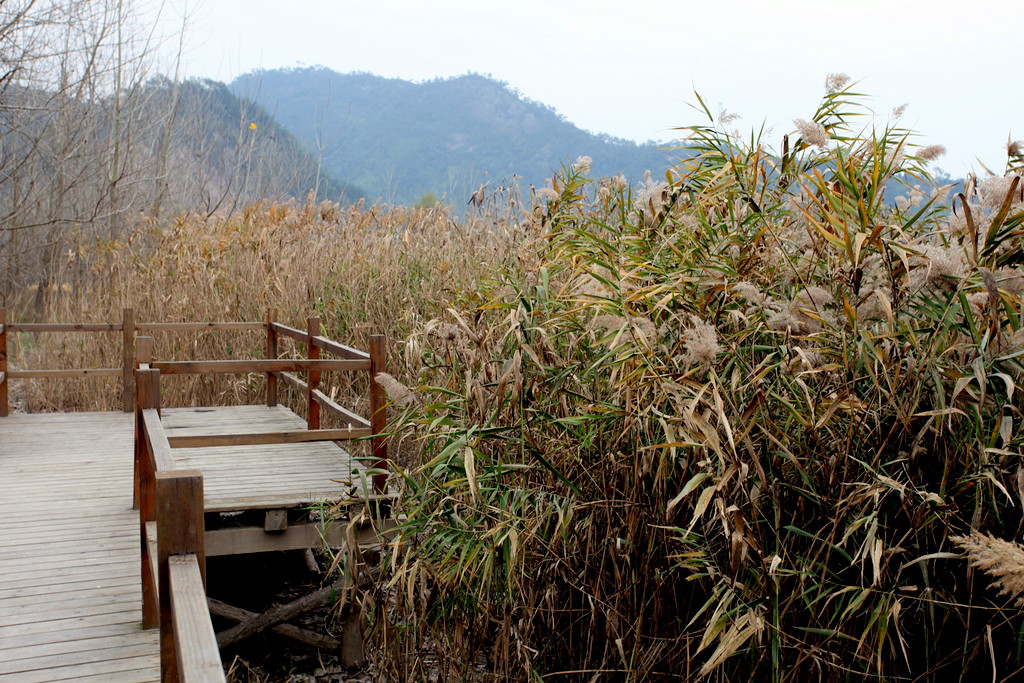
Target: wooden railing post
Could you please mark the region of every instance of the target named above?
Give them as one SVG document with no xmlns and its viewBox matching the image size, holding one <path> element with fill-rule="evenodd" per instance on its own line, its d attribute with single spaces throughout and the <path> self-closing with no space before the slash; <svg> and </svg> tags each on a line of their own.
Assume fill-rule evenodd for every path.
<svg viewBox="0 0 1024 683">
<path fill-rule="evenodd" d="M 370 371 L 370 407 L 372 432 L 376 435 L 382 434 L 385 430 L 387 422 L 386 407 L 386 402 L 383 389 L 376 381 L 377 375 L 385 371 L 385 347 L 383 335 L 371 335 L 369 341 L 369 349 L 371 366 Z M 375 468 L 386 469 L 387 447 L 385 437 L 375 435 L 372 440 L 372 448 Z M 374 492 L 381 493 L 385 491 L 387 476 L 384 472 L 373 476 Z"/>
<path fill-rule="evenodd" d="M 266 321 L 267 329 L 266 352 L 268 359 L 276 359 L 278 355 L 277 340 L 277 332 L 274 326 L 276 319 L 276 309 L 272 308 L 268 308 Z M 277 392 L 277 374 L 269 371 L 266 375 L 266 403 L 268 407 L 272 407 L 276 406 L 278 401 Z"/>
<path fill-rule="evenodd" d="M 314 395 L 320 381 L 320 371 L 310 370 L 307 383 L 307 429 L 314 430 L 320 428 L 320 406 Z M 313 337 L 320 335 L 320 317 L 309 317 L 307 323 L 308 359 L 313 360 L 320 360 L 320 349 L 313 342 Z"/>
<path fill-rule="evenodd" d="M 142 410 L 154 408 L 159 409 L 159 370 L 141 369 L 136 371 L 135 432 L 135 507 L 139 509 L 140 521 L 142 605 L 143 617 L 143 628 L 155 628 L 160 622 L 156 577 L 152 571 L 151 549 L 148 540 L 147 524 L 157 520 L 156 474 L 153 469 L 153 455 L 149 451 Z"/>
<path fill-rule="evenodd" d="M 140 336 L 135 340 L 136 352 L 136 356 L 135 367 L 137 368 L 143 364 L 151 364 L 153 360 L 154 338 L 146 336 Z"/>
<path fill-rule="evenodd" d="M 133 309 L 129 308 L 123 308 L 122 333 L 123 342 L 122 353 L 123 379 L 123 412 L 132 412 L 134 403 L 134 388 L 133 384 L 135 363 L 134 336 L 134 320 Z"/>
<path fill-rule="evenodd" d="M 0 417 L 5 417 L 9 415 L 9 396 L 8 387 L 9 385 L 7 355 L 7 334 L 6 311 L 4 308 L 0 308 Z"/>
<path fill-rule="evenodd" d="M 143 454 L 139 449 L 145 447 L 145 440 L 141 427 L 142 409 L 147 408 L 159 408 L 159 381 L 157 372 L 156 389 L 149 386 L 143 386 L 143 381 L 139 376 L 139 366 L 146 363 L 148 373 L 148 364 L 152 359 L 153 338 L 149 337 L 139 337 L 136 346 L 136 359 L 133 372 L 134 394 L 133 402 L 135 409 L 135 445 L 133 509 L 139 509 L 141 497 L 140 482 L 144 474 L 140 467 Z"/>
<path fill-rule="evenodd" d="M 158 544 L 161 681 L 179 681 L 175 637 L 171 607 L 171 590 L 169 560 L 174 555 L 195 554 L 205 588 L 206 580 L 203 481 L 201 472 L 197 470 L 177 470 L 168 472 L 157 472 L 155 477 L 156 489 Z"/>
</svg>

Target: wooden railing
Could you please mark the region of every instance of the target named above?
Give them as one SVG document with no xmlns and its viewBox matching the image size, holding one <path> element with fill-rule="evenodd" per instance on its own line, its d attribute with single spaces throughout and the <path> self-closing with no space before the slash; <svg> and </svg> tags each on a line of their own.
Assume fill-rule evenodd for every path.
<svg viewBox="0 0 1024 683">
<path fill-rule="evenodd" d="M 202 473 L 195 470 L 175 470 L 172 448 L 291 443 L 365 438 L 383 432 L 386 419 L 384 399 L 373 377 L 383 370 L 383 337 L 373 337 L 369 354 L 319 336 L 319 319 L 309 318 L 307 334 L 274 321 L 272 312 L 265 323 L 236 323 L 231 329 L 266 329 L 268 358 L 253 360 L 215 360 L 193 361 L 153 360 L 154 339 L 143 336 L 136 338 L 135 402 L 136 423 L 135 450 L 135 496 L 140 513 L 141 565 L 144 628 L 161 628 L 161 667 L 164 680 L 221 680 L 221 665 L 205 596 L 205 541 Z M 160 375 L 262 373 L 267 375 L 267 405 L 276 405 L 279 379 L 307 395 L 307 429 L 266 433 L 245 433 L 167 437 L 160 416 Z M 365 371 L 371 374 L 370 402 L 372 415 L 370 421 L 336 403 L 317 388 L 323 371 Z M 291 337 L 307 344 L 307 358 L 276 358 L 278 335 Z M 375 466 L 382 471 L 373 477 L 374 491 L 384 492 L 386 447 L 379 436 L 373 445 Z M 346 427 L 326 430 L 320 427 L 320 407 L 337 416 Z M 146 324 L 135 329 L 151 331 L 174 329 L 217 329 L 205 324 L 190 324 L 182 328 Z M 339 359 L 321 359 L 321 351 L 336 355 Z M 308 382 L 297 378 L 295 372 L 307 372 Z"/>
<path fill-rule="evenodd" d="M 137 371 L 135 462 L 135 486 L 140 513 L 141 571 L 143 602 L 143 628 L 160 628 L 161 681 L 225 681 L 223 669 L 206 597 L 203 476 L 198 470 L 177 470 L 171 455 L 171 447 L 160 421 L 158 371 L 143 364 Z"/>
<path fill-rule="evenodd" d="M 132 412 L 135 400 L 136 333 L 224 331 L 266 331 L 266 360 L 155 361 L 152 366 L 165 374 L 205 374 L 258 372 L 266 375 L 266 402 L 269 407 L 277 404 L 279 382 L 284 382 L 306 396 L 307 426 L 309 430 L 319 430 L 322 408 L 337 417 L 347 426 L 345 430 L 334 430 L 332 440 L 383 434 L 386 424 L 385 399 L 381 388 L 373 379 L 385 369 L 383 336 L 371 336 L 369 354 L 321 336 L 319 318 L 309 317 L 305 331 L 278 323 L 274 309 L 268 310 L 265 322 L 209 322 L 135 323 L 133 309 L 124 308 L 121 323 L 7 323 L 5 310 L 0 307 L 0 418 L 9 415 L 9 379 L 85 378 L 122 376 L 123 411 Z M 52 333 L 57 332 L 122 332 L 122 368 L 36 369 L 11 371 L 8 366 L 8 332 Z M 368 420 L 346 409 L 319 390 L 321 371 L 369 371 L 371 380 L 369 390 L 370 416 Z M 278 359 L 280 337 L 290 338 L 307 345 L 307 359 Z M 386 459 L 386 444 L 382 437 L 374 436 L 372 446 L 375 469 L 383 470 Z M 386 474 L 374 474 L 374 488 L 379 491 L 384 489 Z M 294 372 L 307 372 L 307 382 L 300 379 Z M 335 356 L 336 360 L 321 359 L 321 352 Z M 296 436 L 297 440 L 320 440 L 321 434 L 316 439 Z"/>
<path fill-rule="evenodd" d="M 5 310 L 0 308 L 0 418 L 9 414 L 9 379 L 122 376 L 123 410 L 135 413 L 134 498 L 140 513 L 141 569 L 144 628 L 160 628 L 162 681 L 222 681 L 224 676 L 205 594 L 205 541 L 203 477 L 200 471 L 175 469 L 172 448 L 330 441 L 372 437 L 373 489 L 380 494 L 386 487 L 385 399 L 381 388 L 373 379 L 385 369 L 383 336 L 371 336 L 369 353 L 340 344 L 321 335 L 319 318 L 308 318 L 306 331 L 280 324 L 273 309 L 262 322 L 135 323 L 132 309 L 124 309 L 122 323 L 7 323 Z M 307 430 L 167 437 L 160 416 L 160 375 L 260 373 L 266 376 L 266 405 L 277 406 L 279 384 L 283 382 L 306 397 Z M 8 332 L 122 332 L 122 367 L 11 371 L 8 366 Z M 254 360 L 154 360 L 154 339 L 135 333 L 196 332 L 209 330 L 266 331 L 266 358 Z M 319 389 L 322 371 L 360 371 L 369 373 L 369 420 L 340 405 Z M 290 338 L 306 345 L 306 358 L 278 358 L 280 337 Z M 321 429 L 321 409 L 337 417 L 343 428 Z M 306 372 L 306 381 L 295 375 Z"/>
<path fill-rule="evenodd" d="M 124 308 L 121 323 L 7 323 L 5 309 L 0 308 L 0 418 L 9 415 L 9 379 L 37 379 L 111 377 L 122 376 L 122 389 L 123 411 L 132 412 L 134 395 L 133 372 L 135 355 L 133 342 L 136 328 L 132 309 Z M 101 332 L 105 333 L 122 332 L 122 364 L 120 368 L 49 369 L 45 370 L 33 369 L 13 371 L 8 368 L 8 336 L 10 332 L 50 333 L 59 332 Z"/>
</svg>

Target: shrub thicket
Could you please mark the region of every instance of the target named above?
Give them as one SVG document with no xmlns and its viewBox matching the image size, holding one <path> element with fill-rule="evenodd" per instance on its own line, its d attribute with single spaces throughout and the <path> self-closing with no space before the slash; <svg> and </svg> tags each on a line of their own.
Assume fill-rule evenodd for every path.
<svg viewBox="0 0 1024 683">
<path fill-rule="evenodd" d="M 673 679 L 766 680 L 943 679 L 980 667 L 1006 677 L 1021 669 L 1018 610 L 974 580 L 949 537 L 980 528 L 1011 539 L 1018 532 L 1024 491 L 1017 378 L 1021 378 L 1022 196 L 1013 148 L 1006 176 L 968 182 L 948 203 L 949 188 L 934 188 L 926 166 L 941 149 L 915 147 L 911 133 L 896 126 L 857 131 L 858 97 L 838 83 L 777 152 L 758 136 L 743 139 L 707 113 L 708 123 L 687 129 L 692 156 L 670 176 L 630 189 L 615 178 L 590 181 L 583 162 L 565 171 L 533 219 L 544 228 L 533 263 L 504 271 L 410 338 L 405 352 L 423 362 L 418 404 L 406 408 L 395 430 L 421 445 L 422 464 L 405 475 L 405 534 L 392 548 L 399 609 L 380 617 L 393 675 L 423 676 L 418 651 L 433 644 L 449 677 L 471 676 L 483 669 L 516 680 Z M 904 197 L 885 201 L 903 183 Z"/>
</svg>

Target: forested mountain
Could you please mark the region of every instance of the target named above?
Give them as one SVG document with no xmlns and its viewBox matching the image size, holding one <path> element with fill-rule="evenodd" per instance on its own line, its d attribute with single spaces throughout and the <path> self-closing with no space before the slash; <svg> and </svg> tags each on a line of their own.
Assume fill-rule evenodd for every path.
<svg viewBox="0 0 1024 683">
<path fill-rule="evenodd" d="M 84 240 L 117 239 L 140 215 L 159 218 L 173 214 L 228 212 L 240 206 L 268 199 L 304 198 L 315 187 L 318 197 L 346 203 L 361 197 L 363 191 L 342 185 L 325 174 L 304 146 L 259 106 L 236 96 L 221 82 L 195 80 L 175 83 L 160 77 L 124 87 L 116 97 L 85 88 L 59 90 L 25 86 L 10 80 L 0 83 L 0 267 L 6 289 L 66 274 L 66 245 Z"/>
<path fill-rule="evenodd" d="M 175 109 L 171 146 L 177 155 L 190 155 L 201 161 L 194 173 L 208 177 L 218 193 L 225 196 L 208 199 L 209 187 L 192 187 L 191 192 L 200 194 L 190 198 L 204 207 L 212 201 L 256 201 L 260 199 L 304 198 L 314 187 L 318 197 L 344 203 L 354 201 L 364 195 L 363 190 L 340 183 L 323 170 L 305 145 L 257 104 L 237 96 L 223 83 L 210 80 L 192 80 L 179 84 L 153 82 L 147 88 L 163 90 L 162 96 L 155 97 L 157 110 Z"/>
<path fill-rule="evenodd" d="M 676 156 L 670 150 L 583 131 L 546 106 L 526 99 L 507 85 L 477 74 L 417 83 L 362 73 L 343 74 L 321 67 L 259 71 L 236 78 L 229 86 L 235 93 L 259 103 L 319 157 L 326 173 L 364 188 L 370 197 L 380 196 L 392 203 L 411 203 L 427 192 L 461 203 L 482 184 L 507 182 L 518 174 L 520 186 L 542 186 L 546 177 L 583 154 L 593 158 L 593 174 L 606 175 L 622 172 L 633 182 L 641 180 L 646 169 L 660 177 Z"/>
</svg>

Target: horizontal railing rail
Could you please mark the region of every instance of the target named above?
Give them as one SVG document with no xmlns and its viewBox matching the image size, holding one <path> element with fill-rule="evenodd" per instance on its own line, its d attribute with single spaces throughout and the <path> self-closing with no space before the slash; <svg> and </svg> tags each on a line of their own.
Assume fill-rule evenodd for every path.
<svg viewBox="0 0 1024 683">
<path fill-rule="evenodd" d="M 338 404 L 319 389 L 312 392 L 313 397 L 320 405 L 345 423 L 349 425 L 370 429 L 370 421 Z M 298 392 L 307 393 L 308 389 L 308 384 L 293 374 L 286 372 L 276 372 L 275 374 Z"/>
<path fill-rule="evenodd" d="M 7 372 L 7 376 L 12 379 L 43 379 L 89 377 L 116 377 L 121 376 L 122 372 L 121 368 L 85 368 L 81 369 L 30 370 L 21 370 L 19 371 L 11 370 Z"/>
<path fill-rule="evenodd" d="M 275 432 L 255 432 L 209 435 L 172 436 L 168 438 L 171 448 L 186 448 L 228 446 L 304 443 L 358 439 L 372 436 L 372 431 L 368 428 L 350 428 L 307 430 L 298 430 Z"/>
<path fill-rule="evenodd" d="M 10 323 L 7 328 L 12 332 L 108 332 L 123 331 L 125 325 L 116 323 Z"/>
<path fill-rule="evenodd" d="M 235 374 L 302 371 L 306 372 L 337 371 L 370 371 L 370 360 L 348 360 L 266 359 L 248 360 L 169 361 L 153 361 L 151 365 L 166 375 L 187 374 Z"/>
<path fill-rule="evenodd" d="M 225 681 L 223 667 L 206 595 L 204 581 L 198 558 L 193 552 L 185 555 L 173 555 L 168 558 L 168 572 L 171 616 L 176 665 L 180 681 Z"/>
<path fill-rule="evenodd" d="M 305 331 L 277 322 L 275 310 L 269 310 L 265 322 L 135 322 L 132 309 L 125 308 L 121 323 L 8 323 L 5 310 L 0 309 L 0 418 L 9 414 L 9 384 L 11 380 L 122 377 L 123 407 L 128 413 L 133 409 L 136 393 L 134 368 L 158 370 L 165 375 L 236 374 L 260 373 L 266 376 L 266 405 L 273 407 L 278 403 L 278 385 L 281 381 L 306 397 L 306 417 L 308 431 L 321 431 L 321 408 L 339 420 L 344 428 L 315 436 L 285 433 L 274 436 L 222 435 L 219 442 L 207 441 L 208 446 L 217 443 L 250 444 L 349 439 L 371 437 L 375 470 L 383 471 L 386 459 L 386 443 L 382 436 L 386 422 L 386 402 L 381 388 L 374 379 L 384 371 L 383 337 L 372 336 L 368 353 L 322 336 L 319 318 L 309 317 Z M 8 365 L 8 332 L 117 332 L 123 334 L 121 368 L 10 369 Z M 266 335 L 266 359 L 153 360 L 153 338 L 139 334 L 199 332 L 214 331 L 264 331 Z M 370 372 L 369 392 L 370 418 L 365 418 L 343 407 L 319 389 L 321 372 Z M 307 346 L 307 358 L 279 358 L 278 337 L 290 338 Z M 374 489 L 383 491 L 386 475 L 378 474 L 374 476 Z M 187 447 L 182 444 L 193 442 L 175 440 L 175 447 Z M 333 359 L 321 358 L 321 353 L 332 355 Z M 305 373 L 305 379 L 295 376 L 297 372 Z"/>
<path fill-rule="evenodd" d="M 135 327 L 136 331 L 142 333 L 165 332 L 184 332 L 221 331 L 263 331 L 266 327 L 266 323 L 262 322 L 175 322 L 171 323 L 164 322 L 160 323 L 138 323 Z"/>
</svg>

